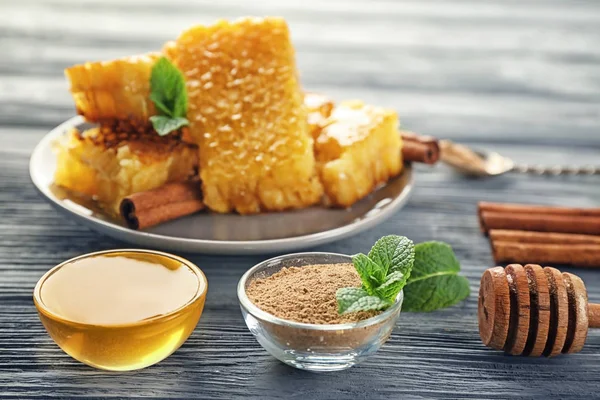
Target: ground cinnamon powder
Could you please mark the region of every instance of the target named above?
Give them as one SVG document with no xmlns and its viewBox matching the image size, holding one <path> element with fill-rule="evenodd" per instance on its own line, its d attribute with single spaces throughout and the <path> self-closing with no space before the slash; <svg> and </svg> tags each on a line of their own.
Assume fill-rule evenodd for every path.
<svg viewBox="0 0 600 400">
<path fill-rule="evenodd" d="M 344 287 L 361 287 L 361 281 L 353 265 L 349 263 L 341 264 L 326 264 L 284 268 L 269 277 L 252 280 L 246 290 L 247 297 L 261 309 L 277 317 L 298 322 L 318 324 L 336 324 L 359 321 L 381 313 L 377 311 L 351 313 L 343 315 L 338 314 L 335 294 L 338 289 Z"/>
</svg>

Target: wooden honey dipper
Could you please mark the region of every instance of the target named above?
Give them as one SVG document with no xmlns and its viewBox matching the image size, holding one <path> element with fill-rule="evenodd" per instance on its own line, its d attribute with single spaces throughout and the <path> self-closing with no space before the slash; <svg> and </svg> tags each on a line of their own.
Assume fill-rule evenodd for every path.
<svg viewBox="0 0 600 400">
<path fill-rule="evenodd" d="M 511 264 L 505 268 L 497 267 L 486 270 L 481 279 L 478 307 L 479 331 L 484 345 L 515 355 L 536 356 L 554 356 L 563 353 L 575 353 L 583 348 L 587 335 L 588 327 L 600 328 L 600 304 L 588 304 L 587 292 L 584 283 L 578 276 L 568 273 L 562 273 L 554 268 L 529 264 L 524 267 L 518 264 Z"/>
</svg>

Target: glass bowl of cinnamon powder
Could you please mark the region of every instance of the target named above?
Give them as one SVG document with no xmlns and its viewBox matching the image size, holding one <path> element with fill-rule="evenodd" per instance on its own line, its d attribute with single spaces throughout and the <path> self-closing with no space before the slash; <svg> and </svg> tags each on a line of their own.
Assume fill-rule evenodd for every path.
<svg viewBox="0 0 600 400">
<path fill-rule="evenodd" d="M 394 304 L 384 311 L 366 311 L 340 315 L 337 310 L 336 290 L 343 287 L 361 287 L 361 282 L 349 256 L 341 254 L 312 252 L 285 255 L 267 260 L 258 264 L 245 273 L 239 282 L 237 291 L 242 313 L 249 330 L 254 334 L 260 344 L 272 355 L 281 361 L 296 368 L 314 371 L 333 371 L 346 369 L 364 360 L 375 353 L 389 337 L 400 315 L 404 292 L 399 293 Z"/>
</svg>

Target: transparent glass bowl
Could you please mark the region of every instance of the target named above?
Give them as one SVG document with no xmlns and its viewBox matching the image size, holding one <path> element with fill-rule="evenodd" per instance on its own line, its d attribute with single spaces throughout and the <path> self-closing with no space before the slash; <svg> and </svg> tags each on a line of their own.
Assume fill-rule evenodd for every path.
<svg viewBox="0 0 600 400">
<path fill-rule="evenodd" d="M 284 267 L 300 267 L 317 264 L 352 263 L 351 257 L 343 254 L 311 252 L 285 255 L 261 262 L 245 273 L 239 281 L 237 291 L 243 317 L 249 329 L 268 352 L 281 361 L 296 368 L 319 372 L 343 370 L 363 361 L 377 351 L 389 337 L 399 317 L 403 299 L 403 291 L 398 295 L 394 304 L 382 313 L 374 317 L 354 323 L 336 324 L 331 325 L 302 323 L 281 319 L 260 309 L 250 301 L 246 294 L 246 289 L 252 280 L 269 276 L 277 272 Z"/>
<path fill-rule="evenodd" d="M 171 254 L 147 250 L 126 249 L 102 251 L 83 255 L 66 261 L 49 270 L 38 282 L 34 290 L 34 302 L 41 320 L 48 333 L 61 349 L 77 360 L 96 368 L 115 371 L 125 371 L 141 369 L 161 361 L 178 349 L 187 339 L 195 328 L 203 311 L 208 285 L 205 275 L 197 266 L 185 259 Z M 47 279 L 66 265 L 83 258 L 105 255 L 126 255 L 130 254 L 140 254 L 157 259 L 166 259 L 179 263 L 190 270 L 199 283 L 198 289 L 195 295 L 179 308 L 168 313 L 129 323 L 105 325 L 97 325 L 73 321 L 59 315 L 46 306 L 41 295 L 42 288 Z"/>
</svg>

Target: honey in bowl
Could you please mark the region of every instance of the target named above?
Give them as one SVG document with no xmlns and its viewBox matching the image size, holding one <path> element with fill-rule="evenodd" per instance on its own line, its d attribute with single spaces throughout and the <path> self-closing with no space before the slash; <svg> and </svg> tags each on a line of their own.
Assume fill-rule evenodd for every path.
<svg viewBox="0 0 600 400">
<path fill-rule="evenodd" d="M 97 368 L 122 371 L 143 368 L 161 361 L 179 348 L 196 327 L 203 309 L 207 288 L 206 278 L 198 268 L 186 260 L 169 254 L 142 250 L 122 250 L 88 254 L 62 263 L 45 274 L 36 285 L 34 299 L 41 320 L 50 335 L 61 348 L 75 359 Z"/>
</svg>

